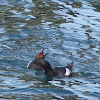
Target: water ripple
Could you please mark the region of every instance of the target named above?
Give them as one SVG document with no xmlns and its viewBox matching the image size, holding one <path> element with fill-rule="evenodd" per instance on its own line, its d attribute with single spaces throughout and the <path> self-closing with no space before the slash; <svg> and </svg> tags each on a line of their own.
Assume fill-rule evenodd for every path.
<svg viewBox="0 0 100 100">
<path fill-rule="evenodd" d="M 15 0 L 16 1 L 10 0 L 1 0 L 0 3 L 0 61 L 0 99 L 4 100 L 13 99 L 21 100 L 24 99 L 36 99 L 40 100 L 49 99 L 75 100 L 79 99 L 80 100 L 93 100 L 91 99 L 99 100 L 100 98 L 100 67 L 100 36 L 99 32 L 100 26 L 100 17 L 99 19 L 100 14 L 98 6 L 99 2 L 95 1 L 85 0 L 80 1 L 72 0 L 67 1 L 63 0 L 56 0 L 46 1 L 40 0 L 36 1 L 28 0 L 19 0 L 21 1 Z M 26 68 L 27 64 L 32 60 L 33 60 L 38 53 L 41 52 L 42 48 L 49 48 L 44 52 L 49 52 L 46 58 L 50 63 L 51 65 L 56 66 L 61 66 L 63 67 L 67 65 L 67 63 L 74 62 L 74 73 L 73 77 L 48 77 L 44 75 L 44 71 L 31 70 Z"/>
</svg>

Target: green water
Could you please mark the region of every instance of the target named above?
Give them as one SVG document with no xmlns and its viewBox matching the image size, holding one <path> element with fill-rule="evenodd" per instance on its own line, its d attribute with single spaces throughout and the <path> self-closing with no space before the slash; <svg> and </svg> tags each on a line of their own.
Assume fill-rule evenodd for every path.
<svg viewBox="0 0 100 100">
<path fill-rule="evenodd" d="M 100 1 L 98 0 L 69 0 L 12 0 L 1 0 L 0 3 L 0 100 L 99 100 L 100 98 Z M 45 76 L 43 71 L 32 70 L 25 68 L 31 60 L 33 60 L 38 53 L 41 52 L 42 48 L 49 48 L 45 52 L 49 53 L 46 58 L 50 63 L 51 65 L 58 66 L 65 66 L 69 63 L 73 61 L 74 62 L 74 66 L 73 70 L 76 74 L 76 76 L 70 77 L 64 77 L 60 78 L 56 77 L 53 78 Z"/>
</svg>

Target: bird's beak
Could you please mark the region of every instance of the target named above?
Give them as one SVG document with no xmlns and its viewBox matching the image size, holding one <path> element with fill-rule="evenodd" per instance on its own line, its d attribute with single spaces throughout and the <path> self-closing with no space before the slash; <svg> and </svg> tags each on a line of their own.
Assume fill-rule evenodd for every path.
<svg viewBox="0 0 100 100">
<path fill-rule="evenodd" d="M 43 56 L 45 57 L 49 54 L 47 53 Z"/>
<path fill-rule="evenodd" d="M 44 57 L 44 47 L 43 49 L 40 56 L 41 58 Z"/>
<path fill-rule="evenodd" d="M 42 59 L 42 57 L 46 57 L 48 53 L 44 54 L 44 47 L 43 49 L 40 56 Z M 47 49 L 46 47 L 45 49 Z"/>
</svg>

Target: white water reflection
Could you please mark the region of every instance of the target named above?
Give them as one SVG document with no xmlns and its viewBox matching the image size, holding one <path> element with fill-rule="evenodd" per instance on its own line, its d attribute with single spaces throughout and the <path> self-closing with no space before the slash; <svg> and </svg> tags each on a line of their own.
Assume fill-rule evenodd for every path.
<svg viewBox="0 0 100 100">
<path fill-rule="evenodd" d="M 93 10 L 96 8 L 92 7 L 92 5 L 85 1 L 82 1 L 83 4 L 81 8 L 73 8 L 69 6 L 65 5 L 67 4 L 60 1 L 56 0 L 54 1 L 52 1 L 57 3 L 61 5 L 59 6 L 65 6 L 63 7 L 62 8 L 58 10 L 54 10 L 54 14 L 55 12 L 58 16 L 59 15 L 64 19 L 66 19 L 66 23 L 63 23 L 59 25 L 60 27 L 60 31 L 66 33 L 72 33 L 73 35 L 78 34 L 83 38 L 80 39 L 86 39 L 86 37 L 84 33 L 88 31 L 89 30 L 93 31 L 92 32 L 91 37 L 92 35 L 95 39 L 99 40 L 100 36 L 98 38 L 97 35 L 99 35 L 100 31 L 99 32 L 100 28 L 100 22 L 97 20 L 100 20 L 99 17 L 100 17 L 100 13 Z M 73 17 L 73 15 L 66 14 L 69 12 L 70 9 L 77 17 Z M 87 28 L 83 28 L 84 24 L 86 27 Z M 71 20 L 72 22 L 71 24 L 70 22 Z M 74 36 L 77 37 L 77 36 L 78 35 Z M 69 23 L 68 21 L 69 20 Z"/>
</svg>

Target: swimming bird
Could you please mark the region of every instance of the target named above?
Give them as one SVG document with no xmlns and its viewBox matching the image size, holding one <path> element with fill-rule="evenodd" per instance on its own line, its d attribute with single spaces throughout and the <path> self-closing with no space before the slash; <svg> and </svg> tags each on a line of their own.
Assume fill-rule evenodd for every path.
<svg viewBox="0 0 100 100">
<path fill-rule="evenodd" d="M 44 47 L 41 53 L 40 51 L 39 55 L 38 53 L 37 55 L 34 61 L 33 59 L 27 66 L 28 69 L 33 69 L 40 70 L 38 69 L 43 70 L 43 67 L 42 69 L 41 64 L 39 65 L 37 65 L 38 61 L 43 60 L 41 59 L 45 59 L 45 58 L 48 53 L 44 54 Z"/>
<path fill-rule="evenodd" d="M 44 60 L 46 59 L 41 59 L 43 60 L 38 61 L 37 65 L 41 66 L 44 70 L 45 71 L 45 75 L 52 76 L 68 76 L 68 77 L 72 76 L 72 70 L 74 63 L 73 62 L 69 64 L 66 65 L 68 66 L 62 67 L 56 67 L 52 68 L 48 61 Z"/>
</svg>

